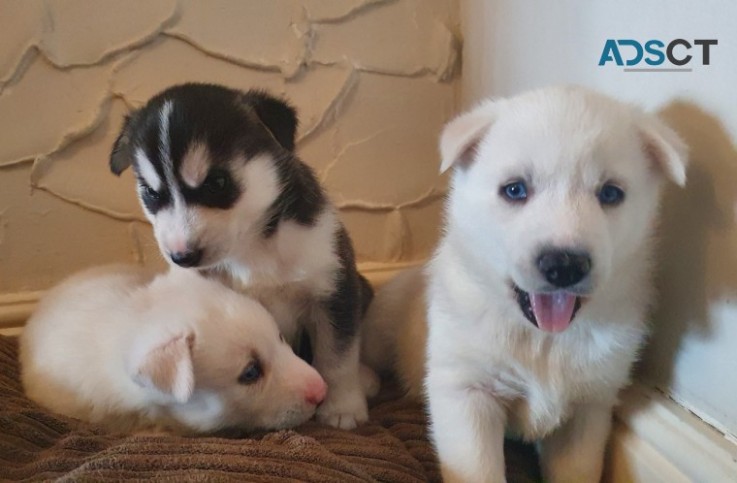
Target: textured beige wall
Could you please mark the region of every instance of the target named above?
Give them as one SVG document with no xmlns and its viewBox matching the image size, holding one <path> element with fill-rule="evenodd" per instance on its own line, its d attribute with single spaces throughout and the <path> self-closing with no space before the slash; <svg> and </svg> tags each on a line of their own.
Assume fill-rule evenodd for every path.
<svg viewBox="0 0 737 483">
<path fill-rule="evenodd" d="M 317 170 L 353 236 L 361 261 L 413 260 L 427 256 L 436 238 L 444 181 L 437 176 L 436 138 L 442 125 L 454 112 L 459 71 L 458 8 L 455 0 L 294 0 L 122 1 L 78 0 L 22 1 L 0 0 L 0 294 L 44 289 L 72 271 L 94 264 L 116 261 L 161 263 L 154 239 L 135 198 L 131 173 L 116 179 L 107 169 L 108 153 L 124 114 L 168 85 L 185 81 L 215 82 L 239 88 L 261 87 L 289 97 L 300 111 L 299 151 L 303 159 Z"/>
</svg>

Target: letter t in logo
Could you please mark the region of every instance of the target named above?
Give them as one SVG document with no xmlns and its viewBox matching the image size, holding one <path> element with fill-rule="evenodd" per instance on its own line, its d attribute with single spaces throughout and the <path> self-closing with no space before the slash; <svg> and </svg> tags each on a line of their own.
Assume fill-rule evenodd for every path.
<svg viewBox="0 0 737 483">
<path fill-rule="evenodd" d="M 719 44 L 717 39 L 698 39 L 694 40 L 694 45 L 702 45 L 702 65 L 710 65 L 710 52 L 709 50 L 710 46 Z"/>
</svg>

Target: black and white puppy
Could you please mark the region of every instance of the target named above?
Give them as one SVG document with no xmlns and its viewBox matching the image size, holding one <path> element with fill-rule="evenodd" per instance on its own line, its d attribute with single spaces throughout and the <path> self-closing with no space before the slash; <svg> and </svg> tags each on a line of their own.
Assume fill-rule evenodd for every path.
<svg viewBox="0 0 737 483">
<path fill-rule="evenodd" d="M 164 257 L 173 264 L 195 269 L 261 301 L 272 312 L 285 336 L 294 342 L 305 329 L 312 343 L 313 364 L 328 383 L 328 396 L 316 413 L 319 420 L 340 428 L 350 428 L 367 419 L 367 404 L 359 373 L 359 322 L 373 294 L 368 283 L 356 270 L 351 240 L 311 169 L 295 155 L 296 111 L 285 102 L 260 91 L 244 92 L 210 84 L 184 84 L 166 89 L 128 117 L 112 150 L 110 168 L 117 176 L 132 164 L 138 183 L 138 195 Z"/>
</svg>

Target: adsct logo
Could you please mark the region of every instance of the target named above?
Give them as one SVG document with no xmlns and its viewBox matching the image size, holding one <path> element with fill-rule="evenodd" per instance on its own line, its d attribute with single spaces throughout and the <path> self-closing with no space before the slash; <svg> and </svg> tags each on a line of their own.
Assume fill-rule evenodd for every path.
<svg viewBox="0 0 737 483">
<path fill-rule="evenodd" d="M 611 64 L 625 67 L 624 72 L 691 72 L 694 64 L 710 65 L 710 48 L 718 44 L 717 39 L 697 39 L 690 42 L 684 39 L 675 39 L 667 43 L 660 40 L 648 40 L 643 43 L 632 39 L 607 39 L 604 46 L 599 62 L 599 66 L 605 66 Z"/>
</svg>

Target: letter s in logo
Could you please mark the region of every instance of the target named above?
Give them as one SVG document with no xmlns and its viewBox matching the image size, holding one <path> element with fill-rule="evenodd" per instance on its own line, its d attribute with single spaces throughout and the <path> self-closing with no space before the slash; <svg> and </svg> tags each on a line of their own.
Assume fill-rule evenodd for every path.
<svg viewBox="0 0 737 483">
<path fill-rule="evenodd" d="M 647 57 L 644 61 L 649 65 L 655 66 L 660 65 L 665 61 L 665 55 L 662 51 L 666 44 L 658 40 L 651 40 L 645 43 L 645 51 L 649 54 L 651 54 L 657 58 Z"/>
</svg>

